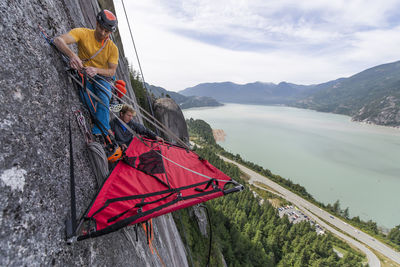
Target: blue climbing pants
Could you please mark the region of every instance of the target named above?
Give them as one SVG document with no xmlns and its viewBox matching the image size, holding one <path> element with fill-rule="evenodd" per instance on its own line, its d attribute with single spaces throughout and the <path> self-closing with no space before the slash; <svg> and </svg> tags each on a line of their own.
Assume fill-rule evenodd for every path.
<svg viewBox="0 0 400 267">
<path fill-rule="evenodd" d="M 111 85 L 107 82 L 101 79 L 95 79 L 99 84 L 93 82 L 87 81 L 87 86 L 86 84 L 87 89 L 94 93 L 101 100 L 103 104 L 100 103 L 92 96 L 89 97 L 86 91 L 81 94 L 82 101 L 84 101 L 90 109 L 96 120 L 92 129 L 92 134 L 101 134 L 102 132 L 99 127 L 102 129 L 104 134 L 108 136 L 108 130 L 110 129 L 109 120 L 109 105 L 111 97 Z M 99 86 L 100 83 L 103 87 Z"/>
</svg>

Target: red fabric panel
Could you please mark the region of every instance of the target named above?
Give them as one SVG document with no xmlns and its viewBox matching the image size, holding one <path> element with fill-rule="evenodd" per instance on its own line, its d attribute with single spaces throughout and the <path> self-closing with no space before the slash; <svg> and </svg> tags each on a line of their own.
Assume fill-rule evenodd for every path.
<svg viewBox="0 0 400 267">
<path fill-rule="evenodd" d="M 110 199 L 135 195 L 141 195 L 170 189 L 153 177 L 135 169 L 123 162 L 119 162 L 102 187 L 87 215 L 87 217 L 95 218 L 97 231 L 103 229 L 121 220 L 128 218 L 137 214 L 138 209 L 133 207 L 138 203 L 142 203 L 142 199 L 136 199 L 111 203 L 104 209 L 96 214 L 95 212 L 102 208 L 106 201 Z M 135 137 L 126 152 L 127 157 L 138 157 L 142 154 L 151 150 L 151 145 L 153 145 L 155 150 L 161 152 L 163 156 L 171 160 L 163 159 L 166 172 L 161 174 L 153 174 L 173 188 L 178 188 L 203 182 L 207 182 L 211 180 L 202 176 L 191 172 L 177 165 L 178 164 L 194 171 L 219 180 L 224 180 L 218 182 L 218 188 L 223 189 L 223 186 L 232 179 L 226 175 L 205 160 L 199 160 L 198 155 L 193 152 L 174 146 L 161 145 L 147 140 L 148 147 Z M 139 218 L 130 224 L 135 224 L 173 211 L 191 206 L 224 195 L 221 191 L 220 191 L 192 199 L 182 200 L 161 210 L 153 212 L 149 215 Z M 144 212 L 160 206 L 177 199 L 177 193 L 174 193 L 166 199 L 151 204 L 145 205 L 142 210 Z M 195 195 L 201 193 L 192 188 L 180 191 L 182 197 Z M 171 193 L 166 193 L 161 195 L 148 197 L 143 201 L 150 202 L 166 196 Z M 128 210 L 130 210 L 112 222 L 106 222 L 111 218 L 120 214 Z M 205 192 L 214 190 L 211 185 Z M 204 184 L 197 188 L 204 189 L 206 185 Z M 137 158 L 135 166 L 139 163 Z"/>
</svg>

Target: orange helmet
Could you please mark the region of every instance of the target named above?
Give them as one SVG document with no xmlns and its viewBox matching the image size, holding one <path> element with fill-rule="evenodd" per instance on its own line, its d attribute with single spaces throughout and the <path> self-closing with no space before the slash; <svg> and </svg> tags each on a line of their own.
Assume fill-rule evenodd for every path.
<svg viewBox="0 0 400 267">
<path fill-rule="evenodd" d="M 116 80 L 115 83 L 118 84 L 122 85 L 124 88 L 126 85 L 126 83 L 122 80 Z"/>
<path fill-rule="evenodd" d="M 108 153 L 108 161 L 112 163 L 114 163 L 121 158 L 121 157 L 123 153 L 121 147 L 117 145 L 115 145 L 113 150 Z"/>
<path fill-rule="evenodd" d="M 118 83 L 117 82 L 116 87 L 118 90 L 117 89 L 117 94 L 119 98 L 122 98 L 126 93 L 127 92 L 126 87 L 122 86 L 122 85 Z"/>
</svg>

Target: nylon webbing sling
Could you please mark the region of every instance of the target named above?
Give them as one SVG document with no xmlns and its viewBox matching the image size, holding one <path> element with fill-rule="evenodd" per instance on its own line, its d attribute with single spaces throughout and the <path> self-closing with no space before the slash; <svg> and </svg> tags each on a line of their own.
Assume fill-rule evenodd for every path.
<svg viewBox="0 0 400 267">
<path fill-rule="evenodd" d="M 103 42 L 103 43 L 100 49 L 93 55 L 89 58 L 87 59 L 83 59 L 82 62 L 84 63 L 88 62 L 97 56 L 104 48 L 108 42 L 109 38 L 108 38 L 104 41 Z"/>
</svg>

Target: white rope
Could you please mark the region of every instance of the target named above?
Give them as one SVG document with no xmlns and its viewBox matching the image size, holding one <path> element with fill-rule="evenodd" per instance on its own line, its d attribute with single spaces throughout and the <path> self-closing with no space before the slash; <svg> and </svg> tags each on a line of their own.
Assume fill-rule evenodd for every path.
<svg viewBox="0 0 400 267">
<path fill-rule="evenodd" d="M 138 105 L 140 111 L 144 112 L 143 118 L 160 130 L 174 139 L 181 145 L 190 150 L 190 147 L 183 141 L 172 132 L 172 131 L 150 114 L 144 109 L 140 106 Z M 130 104 L 128 102 L 119 97 L 109 89 L 100 83 L 95 79 L 91 77 L 89 77 L 90 80 L 94 82 L 98 85 L 104 90 L 111 93 L 114 96 L 122 102 L 126 104 Z M 97 75 L 97 77 L 108 83 L 115 89 L 119 92 L 122 93 L 120 90 L 111 83 L 105 79 L 100 76 Z M 132 102 L 130 103 L 134 103 L 133 99 L 132 99 L 125 95 L 126 98 Z M 159 126 L 154 122 L 156 122 L 161 126 Z M 147 115 L 148 117 L 145 116 Z"/>
<path fill-rule="evenodd" d="M 159 152 L 155 150 L 154 151 L 166 160 L 188 171 L 203 177 L 209 179 L 209 180 L 213 180 L 213 179 L 220 182 L 229 182 L 226 180 L 222 180 L 213 178 L 195 171 L 184 166 L 170 159 Z M 116 115 L 114 113 L 110 113 L 117 118 L 127 129 L 127 130 L 137 137 L 140 140 L 147 146 L 149 147 L 137 134 L 137 133 L 132 130 L 129 126 Z"/>
<path fill-rule="evenodd" d="M 134 40 L 128 17 L 126 11 L 124 3 L 124 1 L 122 0 L 122 3 L 125 16 L 128 26 L 131 38 L 132 44 L 133 42 L 134 49 L 138 63 L 140 72 L 142 77 L 143 88 L 145 88 L 146 89 L 146 93 L 147 99 L 150 105 L 150 110 L 151 112 L 153 116 L 154 114 L 153 109 L 151 103 L 151 101 L 148 90 L 147 89 L 145 80 L 143 71 L 141 65 L 139 57 L 136 46 Z"/>
<path fill-rule="evenodd" d="M 94 170 L 97 182 L 98 187 L 100 188 L 100 187 L 103 183 L 104 179 L 108 176 L 109 172 L 108 163 L 107 157 L 102 146 L 102 145 L 97 142 L 91 142 L 87 144 L 89 151 L 90 151 L 89 156 L 91 162 Z"/>
<path fill-rule="evenodd" d="M 122 3 L 125 16 L 128 26 L 128 27 L 130 34 L 132 43 L 134 47 L 134 49 L 136 56 L 139 68 L 142 78 L 143 87 L 147 90 L 143 71 L 141 65 L 139 57 L 135 43 L 131 29 L 130 24 L 126 11 L 124 3 L 124 1 L 122 0 Z"/>
<path fill-rule="evenodd" d="M 226 180 L 222 180 L 213 178 L 195 171 L 184 166 L 172 160 L 158 152 L 159 151 L 153 150 L 159 155 L 166 160 L 188 171 L 208 179 L 211 180 L 216 180 L 220 182 L 229 182 Z M 123 126 L 127 128 L 127 130 L 140 140 L 147 146 L 149 147 L 138 135 L 135 131 L 134 131 L 122 120 L 114 112 L 110 112 L 110 114 L 116 118 Z M 101 105 L 106 106 L 101 100 L 99 97 L 89 90 L 87 90 L 88 93 L 95 98 L 96 102 L 97 100 Z M 68 74 L 81 86 L 83 86 L 81 82 L 78 80 L 72 74 Z"/>
<path fill-rule="evenodd" d="M 145 109 L 138 105 L 140 111 L 141 111 L 147 116 L 143 116 L 147 121 L 165 133 L 165 134 L 170 135 L 178 142 L 180 143 L 188 149 L 190 149 L 184 141 L 183 141 L 178 137 L 167 127 L 159 121 L 153 116 L 145 110 Z M 124 100 L 104 86 L 94 79 L 90 77 L 91 80 L 100 86 L 105 90 L 106 90 L 122 102 L 126 104 L 130 104 L 128 102 Z M 108 83 L 117 91 L 121 93 L 123 92 L 111 83 L 102 77 L 100 76 L 96 76 L 99 78 Z M 132 102 L 130 103 L 135 103 L 133 99 L 126 95 L 125 96 L 126 98 Z M 159 124 L 159 126 L 152 121 L 153 120 Z"/>
</svg>

